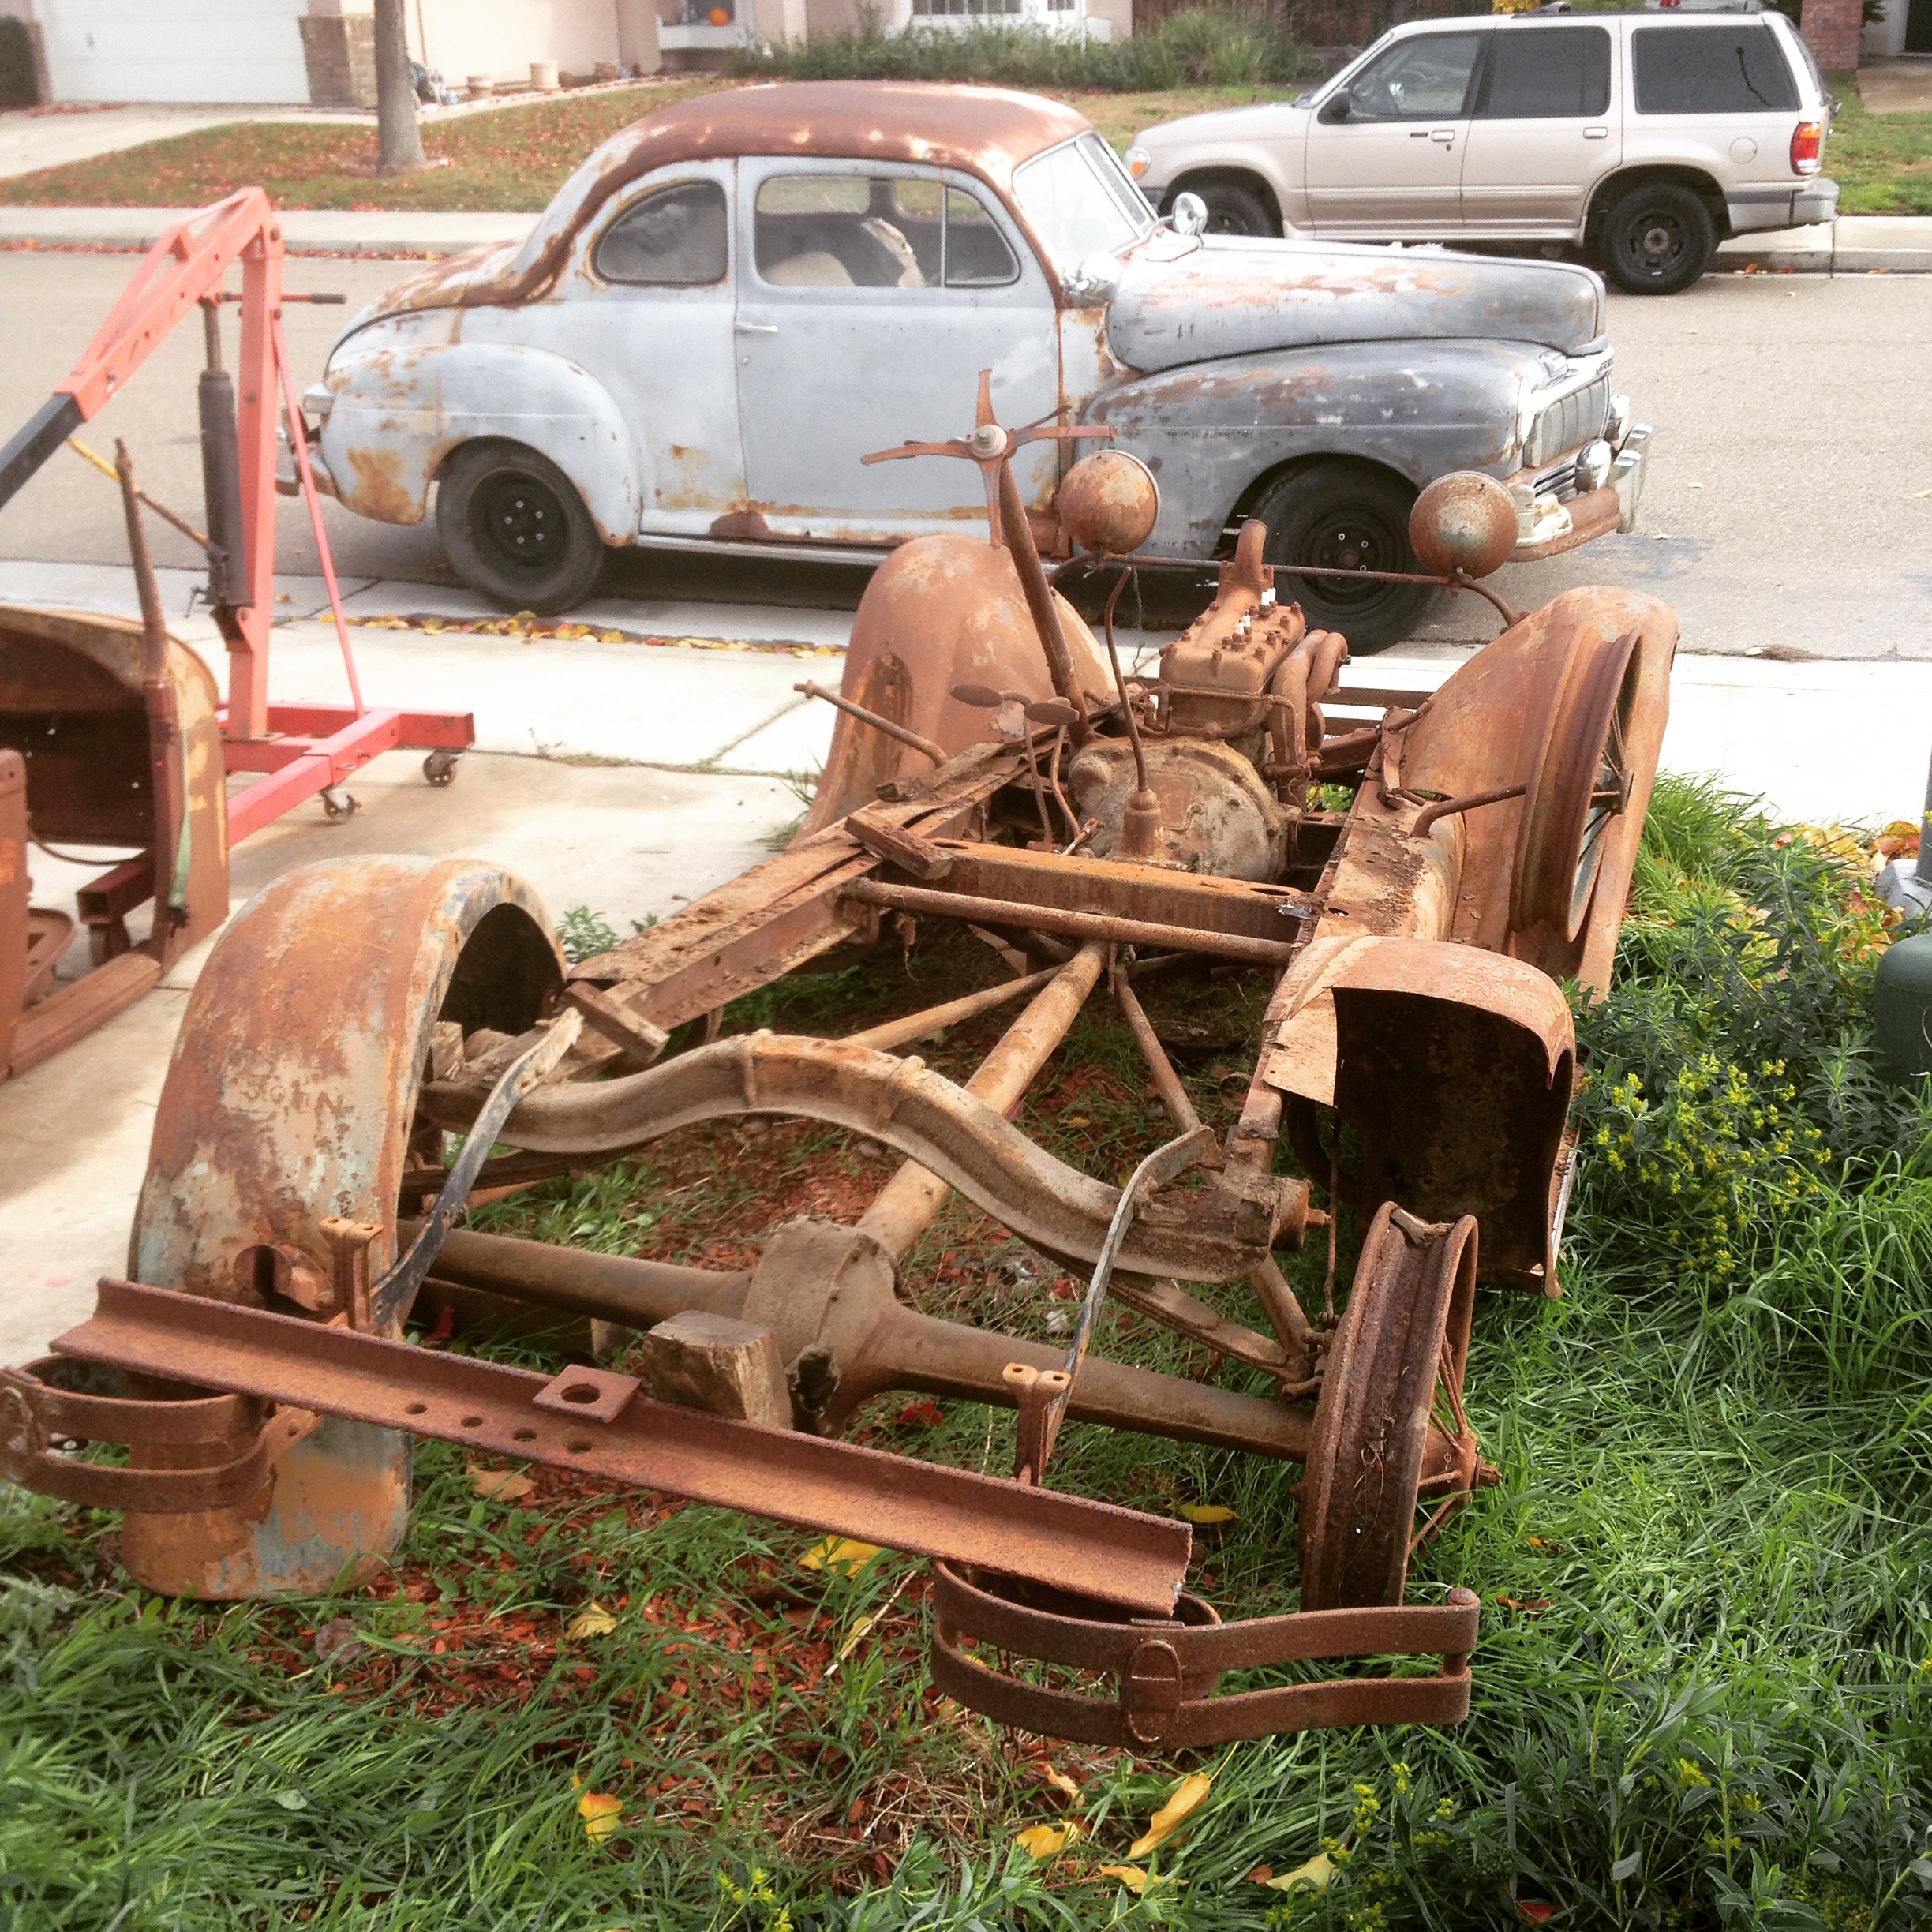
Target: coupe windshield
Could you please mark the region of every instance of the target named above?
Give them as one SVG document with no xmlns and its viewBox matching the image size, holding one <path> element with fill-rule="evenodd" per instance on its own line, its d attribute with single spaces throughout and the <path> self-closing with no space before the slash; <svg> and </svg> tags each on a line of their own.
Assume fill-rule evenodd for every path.
<svg viewBox="0 0 1932 1932">
<path fill-rule="evenodd" d="M 1092 132 L 1026 162 L 1014 174 L 1014 190 L 1026 214 L 1061 270 L 1070 271 L 1093 252 L 1118 252 L 1145 234 L 1154 220 L 1145 200 L 1100 136 Z"/>
</svg>

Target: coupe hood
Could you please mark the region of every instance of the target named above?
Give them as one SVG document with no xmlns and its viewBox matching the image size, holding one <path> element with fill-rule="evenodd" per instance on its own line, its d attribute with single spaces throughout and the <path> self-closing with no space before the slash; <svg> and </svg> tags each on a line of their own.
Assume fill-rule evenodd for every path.
<svg viewBox="0 0 1932 1932">
<path fill-rule="evenodd" d="M 1592 270 L 1565 264 L 1483 257 L 1424 249 L 1213 236 L 1179 259 L 1158 261 L 1140 250 L 1126 262 L 1108 314 L 1109 346 L 1121 362 L 1144 373 L 1267 351 L 1372 340 L 1475 339 L 1526 342 L 1573 354 L 1601 337 L 1604 326 L 1604 285 Z"/>
</svg>

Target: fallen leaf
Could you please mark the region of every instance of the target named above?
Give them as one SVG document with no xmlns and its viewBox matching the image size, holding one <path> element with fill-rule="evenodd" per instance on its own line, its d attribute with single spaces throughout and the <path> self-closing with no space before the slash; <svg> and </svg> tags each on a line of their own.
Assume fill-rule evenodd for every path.
<svg viewBox="0 0 1932 1932">
<path fill-rule="evenodd" d="M 1174 1833 L 1211 1792 L 1211 1779 L 1202 1773 L 1191 1773 L 1181 1780 L 1163 1807 L 1151 1820 L 1147 1831 L 1129 1848 L 1129 1857 L 1138 1859 L 1158 1847 Z"/>
<path fill-rule="evenodd" d="M 1042 1764 L 1039 1769 L 1043 1781 L 1070 1798 L 1077 1799 L 1081 1795 L 1081 1787 L 1073 1777 L 1049 1764 Z"/>
<path fill-rule="evenodd" d="M 1524 1599 L 1503 1595 L 1496 1599 L 1500 1607 L 1530 1615 L 1539 1615 L 1552 1608 L 1552 1600 L 1544 1597 Z"/>
<path fill-rule="evenodd" d="M 315 1631 L 314 1652 L 320 1661 L 339 1665 L 347 1664 L 361 1653 L 363 1646 L 357 1637 L 352 1620 L 346 1617 L 339 1617 L 326 1622 Z"/>
<path fill-rule="evenodd" d="M 1099 1866 L 1097 1876 L 1115 1878 L 1121 1885 L 1137 1895 L 1143 1893 L 1149 1881 L 1148 1874 L 1144 1869 L 1136 1866 L 1110 1864 Z"/>
<path fill-rule="evenodd" d="M 900 1412 L 897 1420 L 902 1425 L 930 1427 L 938 1425 L 943 1419 L 942 1413 L 937 1404 L 928 1399 L 908 1403 Z"/>
<path fill-rule="evenodd" d="M 800 1567 L 814 1571 L 841 1568 L 848 1578 L 856 1578 L 873 1557 L 879 1554 L 879 1546 L 850 1538 L 828 1536 L 799 1559 Z"/>
<path fill-rule="evenodd" d="M 1076 1129 L 1084 1128 L 1091 1125 L 1090 1117 L 1077 1114 L 1067 1114 L 1061 1117 L 1063 1125 Z"/>
<path fill-rule="evenodd" d="M 615 1795 L 586 1790 L 579 1797 L 578 1808 L 584 1821 L 587 1836 L 593 1843 L 600 1843 L 615 1835 L 622 1821 L 622 1800 Z"/>
<path fill-rule="evenodd" d="M 1272 1866 L 1264 1863 L 1251 1869 L 1245 1875 L 1247 1881 L 1260 1885 L 1267 1885 L 1274 1877 Z"/>
<path fill-rule="evenodd" d="M 1187 1504 L 1179 1507 L 1178 1514 L 1189 1522 L 1200 1526 L 1215 1526 L 1239 1520 L 1237 1513 L 1222 1506 L 1205 1504 Z"/>
<path fill-rule="evenodd" d="M 1516 1908 L 1520 1916 L 1531 1923 L 1541 1924 L 1548 1921 L 1553 1916 L 1555 1908 L 1550 1902 L 1535 1900 L 1518 1900 Z"/>
<path fill-rule="evenodd" d="M 586 1608 L 571 1619 L 567 1627 L 567 1635 L 572 1639 L 579 1640 L 609 1634 L 616 1628 L 616 1618 L 593 1599 Z"/>
<path fill-rule="evenodd" d="M 1307 1892 L 1318 1893 L 1326 1891 L 1335 1871 L 1332 1859 L 1324 1851 L 1283 1875 L 1262 1881 L 1268 1888 L 1285 1893 Z"/>
<path fill-rule="evenodd" d="M 473 1492 L 479 1497 L 508 1502 L 516 1500 L 534 1493 L 536 1485 L 531 1477 L 519 1471 L 509 1470 L 492 1470 L 472 1464 L 466 1468 Z"/>
<path fill-rule="evenodd" d="M 1015 1834 L 1015 1842 L 1036 1859 L 1056 1856 L 1081 1836 L 1079 1824 L 1070 1822 L 1057 1826 L 1043 1824 L 1029 1827 Z"/>
</svg>

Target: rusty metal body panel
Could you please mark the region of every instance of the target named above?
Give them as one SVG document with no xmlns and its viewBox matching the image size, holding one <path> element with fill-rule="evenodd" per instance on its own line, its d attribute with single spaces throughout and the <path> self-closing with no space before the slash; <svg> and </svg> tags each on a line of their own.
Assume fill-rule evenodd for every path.
<svg viewBox="0 0 1932 1932">
<path fill-rule="evenodd" d="M 24 814 L 33 837 L 56 848 L 136 847 L 139 857 L 102 860 L 104 870 L 77 894 L 78 923 L 89 928 L 94 970 L 56 987 L 52 971 L 77 922 L 63 913 L 35 910 L 20 943 L 20 961 L 28 967 L 10 1000 L 0 977 L 0 1080 L 60 1050 L 145 992 L 178 955 L 215 930 L 228 913 L 228 829 L 218 687 L 205 664 L 189 647 L 169 638 L 163 650 L 163 687 L 152 697 L 146 688 L 148 646 L 140 622 L 103 616 L 0 605 L 0 745 L 20 754 L 24 776 Z M 154 907 L 150 934 L 137 945 L 125 921 L 144 904 Z M 156 703 L 169 713 L 165 751 L 158 766 L 154 720 Z M 28 856 L 23 846 L 11 883 L 0 890 L 26 891 Z M 180 818 L 173 846 L 163 852 L 170 800 Z M 10 931 L 0 942 L 14 951 Z"/>
</svg>

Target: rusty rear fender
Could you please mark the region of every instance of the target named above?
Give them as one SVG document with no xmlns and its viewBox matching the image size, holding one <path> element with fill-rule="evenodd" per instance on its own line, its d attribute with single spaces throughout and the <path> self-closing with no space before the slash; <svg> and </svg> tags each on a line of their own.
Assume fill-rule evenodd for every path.
<svg viewBox="0 0 1932 1932">
<path fill-rule="evenodd" d="M 1526 344 L 1460 340 L 1364 343 L 1230 358 L 1126 378 L 1099 393 L 1084 410 L 1085 420 L 1114 427 L 1118 445 L 1147 461 L 1161 485 L 1162 514 L 1148 548 L 1170 555 L 1208 556 L 1256 481 L 1290 462 L 1323 455 L 1374 462 L 1418 487 L 1454 470 L 1476 470 L 1501 477 L 1518 466 L 1517 421 L 1523 387 L 1543 374 L 1537 350 Z"/>
<path fill-rule="evenodd" d="M 650 485 L 644 461 L 623 414 L 602 383 L 568 358 L 529 346 L 461 340 L 397 341 L 385 323 L 363 330 L 357 343 L 332 357 L 325 380 L 335 399 L 321 429 L 322 456 L 346 507 L 380 521 L 413 525 L 423 520 L 429 487 L 451 452 L 464 443 L 481 438 L 507 438 L 548 456 L 576 485 L 604 542 L 632 542 Z"/>
</svg>

